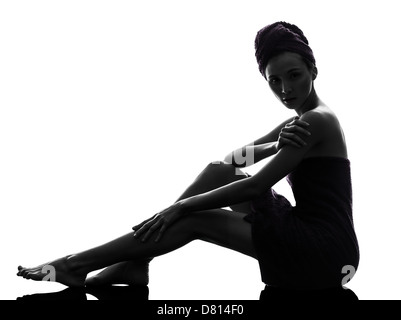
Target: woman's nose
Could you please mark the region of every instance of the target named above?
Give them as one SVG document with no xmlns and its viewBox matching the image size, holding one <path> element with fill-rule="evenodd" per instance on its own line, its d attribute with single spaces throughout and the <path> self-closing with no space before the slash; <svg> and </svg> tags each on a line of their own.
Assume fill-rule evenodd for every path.
<svg viewBox="0 0 401 320">
<path fill-rule="evenodd" d="M 289 85 L 284 82 L 282 82 L 282 85 L 281 90 L 282 94 L 288 94 L 292 92 L 292 90 Z"/>
</svg>

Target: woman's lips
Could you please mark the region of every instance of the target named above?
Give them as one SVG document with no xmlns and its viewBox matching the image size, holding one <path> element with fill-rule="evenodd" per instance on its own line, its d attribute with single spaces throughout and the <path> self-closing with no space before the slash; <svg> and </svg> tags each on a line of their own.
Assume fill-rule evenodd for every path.
<svg viewBox="0 0 401 320">
<path fill-rule="evenodd" d="M 285 103 L 290 103 L 296 100 L 296 98 L 284 98 L 281 100 Z"/>
</svg>

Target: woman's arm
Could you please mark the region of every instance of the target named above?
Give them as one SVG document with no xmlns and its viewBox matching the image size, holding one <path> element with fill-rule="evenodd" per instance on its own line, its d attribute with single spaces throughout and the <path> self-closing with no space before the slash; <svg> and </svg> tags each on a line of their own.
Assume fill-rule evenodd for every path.
<svg viewBox="0 0 401 320">
<path fill-rule="evenodd" d="M 277 147 L 277 141 L 273 142 L 269 142 L 257 145 L 250 144 L 233 151 L 224 158 L 224 161 L 233 165 L 236 167 L 241 167 L 241 168 L 249 166 L 254 164 L 260 161 L 277 153 L 278 152 Z"/>
<path fill-rule="evenodd" d="M 295 117 L 287 120 L 278 126 L 268 134 L 261 138 L 232 152 L 225 157 L 224 161 L 228 163 L 232 164 L 236 167 L 247 167 L 275 154 L 285 145 L 291 145 L 297 147 L 302 147 L 305 143 L 300 135 L 300 134 L 309 135 L 309 131 L 306 129 L 309 125 L 308 123 L 299 119 L 299 117 Z"/>
<path fill-rule="evenodd" d="M 307 152 L 317 144 L 325 137 L 325 132 L 328 126 L 322 125 L 321 117 L 317 114 L 311 112 L 304 115 L 302 119 L 310 124 L 308 130 L 312 134 L 303 136 L 303 139 L 307 144 L 299 148 L 288 145 L 284 146 L 259 172 L 251 177 L 240 180 L 205 193 L 182 200 L 180 204 L 183 212 L 188 212 L 204 210 L 225 207 L 250 200 L 260 195 L 279 181 L 292 171 L 302 160 Z"/>
</svg>

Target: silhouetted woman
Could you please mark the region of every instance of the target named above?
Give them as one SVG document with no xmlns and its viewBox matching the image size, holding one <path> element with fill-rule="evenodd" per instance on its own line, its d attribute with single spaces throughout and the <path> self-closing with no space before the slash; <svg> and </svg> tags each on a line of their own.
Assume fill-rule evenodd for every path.
<svg viewBox="0 0 401 320">
<path fill-rule="evenodd" d="M 314 56 L 306 38 L 297 26 L 284 22 L 275 22 L 258 31 L 255 42 L 256 56 L 260 71 L 267 81 L 274 94 L 285 107 L 295 111 L 296 116 L 283 122 L 266 135 L 230 154 L 223 161 L 210 163 L 174 204 L 133 228 L 134 231 L 103 245 L 81 252 L 69 255 L 34 268 L 19 267 L 18 275 L 28 279 L 41 280 L 46 276 L 49 264 L 56 272 L 56 281 L 69 286 L 100 285 L 117 283 L 134 284 L 148 284 L 148 264 L 151 259 L 179 248 L 198 238 L 258 259 L 263 282 L 269 285 L 284 288 L 315 289 L 341 286 L 344 277 L 343 267 L 357 269 L 359 260 L 358 242 L 353 228 L 350 164 L 343 132 L 336 116 L 317 96 L 314 85 L 317 74 Z M 270 188 L 285 176 L 291 185 L 296 203 L 295 208 L 282 196 Z M 255 163 L 268 157 L 272 157 L 263 168 L 252 177 L 237 169 Z M 252 156 L 253 162 L 238 161 L 240 152 Z M 86 279 L 88 272 L 108 267 L 92 278 Z M 229 206 L 232 210 L 221 209 Z"/>
</svg>

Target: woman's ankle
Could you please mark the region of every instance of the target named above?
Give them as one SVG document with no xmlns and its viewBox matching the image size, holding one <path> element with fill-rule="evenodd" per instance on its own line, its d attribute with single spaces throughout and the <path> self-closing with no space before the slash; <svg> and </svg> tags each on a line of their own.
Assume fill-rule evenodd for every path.
<svg viewBox="0 0 401 320">
<path fill-rule="evenodd" d="M 78 254 L 76 254 L 66 255 L 65 260 L 66 266 L 70 272 L 77 274 L 87 274 L 91 271 L 93 271 L 88 268 L 88 264 L 83 262 L 80 258 Z"/>
</svg>

